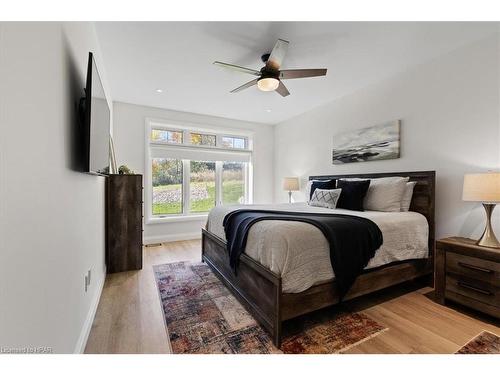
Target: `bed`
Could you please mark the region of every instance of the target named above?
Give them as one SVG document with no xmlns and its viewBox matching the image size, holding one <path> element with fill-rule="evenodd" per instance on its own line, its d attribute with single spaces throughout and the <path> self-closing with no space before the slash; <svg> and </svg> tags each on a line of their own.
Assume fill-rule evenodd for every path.
<svg viewBox="0 0 500 375">
<path fill-rule="evenodd" d="M 256 223 L 250 231 L 245 251 L 241 256 L 237 274 L 230 268 L 222 222 L 224 216 L 236 207 L 218 207 L 210 213 L 207 228 L 202 230 L 202 258 L 255 318 L 271 335 L 276 346 L 280 347 L 282 322 L 289 319 L 338 303 L 339 297 L 336 291 L 335 278 L 329 260 L 328 244 L 322 234 L 313 226 L 304 223 L 271 221 Z M 344 300 L 355 298 L 386 287 L 417 278 L 432 275 L 434 248 L 434 201 L 435 171 L 408 172 L 344 175 L 311 176 L 310 179 L 319 180 L 351 178 L 373 178 L 399 176 L 407 176 L 416 183 L 409 212 L 350 212 L 346 210 L 332 210 L 339 213 L 366 217 L 377 224 L 384 235 L 384 243 L 348 292 Z M 287 210 L 297 212 L 322 212 L 328 209 L 299 204 L 252 206 L 269 210 Z"/>
</svg>

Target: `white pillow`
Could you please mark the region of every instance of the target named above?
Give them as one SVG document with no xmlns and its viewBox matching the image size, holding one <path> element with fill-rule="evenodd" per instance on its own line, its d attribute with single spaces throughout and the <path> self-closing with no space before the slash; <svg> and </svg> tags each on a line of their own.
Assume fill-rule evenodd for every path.
<svg viewBox="0 0 500 375">
<path fill-rule="evenodd" d="M 322 189 L 316 188 L 314 191 L 310 201 L 307 203 L 311 206 L 319 207 L 323 207 L 331 209 L 335 209 L 342 189 Z"/>
<path fill-rule="evenodd" d="M 306 203 L 307 202 L 309 202 L 310 198 L 310 193 L 312 185 L 313 180 L 309 180 L 306 185 L 305 192 Z"/>
<path fill-rule="evenodd" d="M 405 191 L 404 191 L 401 203 L 401 211 L 404 212 L 408 212 L 410 207 L 413 194 L 414 188 L 417 183 L 417 182 L 412 181 L 414 182 L 407 182 L 406 184 Z"/>
<path fill-rule="evenodd" d="M 392 212 L 400 212 L 402 199 L 406 188 L 406 184 L 410 178 L 407 177 L 389 177 L 385 178 L 381 178 L 371 179 L 370 185 L 364 201 L 364 207 L 366 210 Z"/>
<path fill-rule="evenodd" d="M 364 200 L 363 205 L 365 210 L 391 212 L 400 212 L 401 210 L 402 199 L 404 194 L 409 177 L 384 177 L 382 178 L 376 178 L 370 179 L 370 185 Z M 344 179 L 353 181 L 358 180 L 368 180 L 361 178 Z"/>
</svg>

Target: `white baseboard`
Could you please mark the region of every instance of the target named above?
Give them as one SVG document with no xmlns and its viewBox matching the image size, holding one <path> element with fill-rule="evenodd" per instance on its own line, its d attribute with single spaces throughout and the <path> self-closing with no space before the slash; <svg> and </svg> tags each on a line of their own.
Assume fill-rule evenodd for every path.
<svg viewBox="0 0 500 375">
<path fill-rule="evenodd" d="M 83 354 L 85 349 L 95 316 L 103 288 L 106 277 L 106 269 L 104 269 L 103 277 L 101 279 L 94 295 L 91 302 L 91 305 L 84 323 L 79 337 L 74 350 L 74 354 Z"/>
<path fill-rule="evenodd" d="M 182 241 L 182 240 L 201 239 L 201 230 L 195 232 L 181 233 L 169 234 L 158 236 L 150 236 L 143 239 L 144 244 L 151 244 L 167 242 Z"/>
</svg>

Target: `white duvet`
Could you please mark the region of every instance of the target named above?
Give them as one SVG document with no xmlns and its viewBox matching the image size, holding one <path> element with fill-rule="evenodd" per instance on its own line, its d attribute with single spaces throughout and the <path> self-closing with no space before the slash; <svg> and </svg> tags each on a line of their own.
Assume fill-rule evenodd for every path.
<svg viewBox="0 0 500 375">
<path fill-rule="evenodd" d="M 316 284 L 333 279 L 334 275 L 330 262 L 329 243 L 319 229 L 308 223 L 289 221 L 265 220 L 253 225 L 249 231 L 245 253 L 275 273 L 281 276 L 283 293 L 297 293 L 305 290 Z M 211 210 L 208 217 L 207 230 L 225 240 L 225 235 L 222 223 L 226 214 L 236 209 L 245 208 L 302 212 L 337 213 L 365 217 L 377 224 L 383 235 L 383 244 L 378 250 L 365 269 L 373 268 L 397 261 L 424 258 L 428 257 L 428 224 L 426 219 L 423 215 L 413 212 L 388 212 L 370 211 L 360 212 L 341 209 L 334 210 L 310 206 L 305 203 L 292 203 L 294 204 L 219 206 Z"/>
</svg>

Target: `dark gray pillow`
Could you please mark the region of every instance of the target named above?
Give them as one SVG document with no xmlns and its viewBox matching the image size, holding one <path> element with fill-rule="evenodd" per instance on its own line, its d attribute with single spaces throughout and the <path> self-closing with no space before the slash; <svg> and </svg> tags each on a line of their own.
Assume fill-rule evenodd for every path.
<svg viewBox="0 0 500 375">
<path fill-rule="evenodd" d="M 370 180 L 355 181 L 339 180 L 337 182 L 337 187 L 342 189 L 340 197 L 337 203 L 337 208 L 341 208 L 358 211 L 364 211 L 363 202 L 367 192 L 370 185 Z"/>
</svg>

